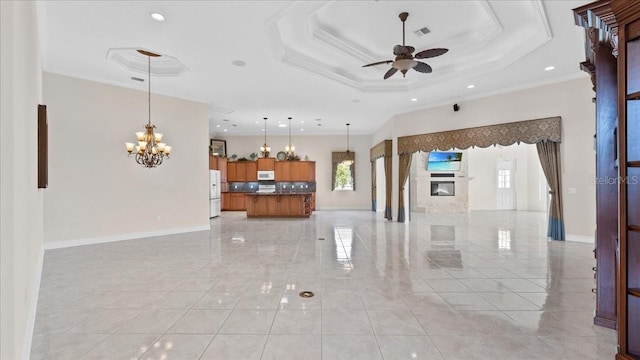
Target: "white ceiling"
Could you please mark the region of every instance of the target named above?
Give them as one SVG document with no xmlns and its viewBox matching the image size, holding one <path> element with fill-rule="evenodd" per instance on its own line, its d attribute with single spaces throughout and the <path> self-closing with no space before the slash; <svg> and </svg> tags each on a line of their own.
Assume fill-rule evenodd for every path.
<svg viewBox="0 0 640 360">
<path fill-rule="evenodd" d="M 382 1 L 42 1 L 38 3 L 39 26 L 42 42 L 43 66 L 46 71 L 147 91 L 147 82 L 133 81 L 131 77 L 147 78 L 146 71 L 140 72 L 140 62 L 145 65 L 147 57 L 131 58 L 131 49 L 141 48 L 176 58 L 179 75 L 167 75 L 166 68 L 153 71 L 152 92 L 209 103 L 211 131 L 225 135 L 262 134 L 266 116 L 269 134 L 286 134 L 289 129 L 276 127 L 277 120 L 287 123 L 287 117 L 293 117 L 292 128 L 296 135 L 343 134 L 350 122 L 350 134 L 371 134 L 393 115 L 438 105 L 460 103 L 464 112 L 463 100 L 586 76 L 578 67 L 584 59 L 584 29 L 574 25 L 572 9 L 591 1 L 537 0 Z M 389 65 L 363 68 L 364 64 L 393 58 L 392 47 L 402 42 L 402 24 L 397 15 L 404 11 L 410 12 L 406 24 L 406 42 L 418 51 L 436 47 L 449 48 L 447 55 L 423 60 L 434 68 L 432 74 L 409 71 L 404 79 L 399 72 L 387 81 L 382 79 Z M 167 20 L 160 23 L 150 18 L 152 12 L 162 13 Z M 425 26 L 430 29 L 430 33 L 419 37 L 413 32 Z M 114 49 L 128 49 L 129 61 Z M 231 63 L 240 59 L 247 64 L 239 68 Z M 555 70 L 545 71 L 546 66 L 555 66 Z"/>
</svg>

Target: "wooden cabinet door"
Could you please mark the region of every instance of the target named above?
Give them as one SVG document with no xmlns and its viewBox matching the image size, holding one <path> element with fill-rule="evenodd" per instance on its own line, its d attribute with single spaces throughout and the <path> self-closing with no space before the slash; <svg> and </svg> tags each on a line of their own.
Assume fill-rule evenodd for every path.
<svg viewBox="0 0 640 360">
<path fill-rule="evenodd" d="M 301 169 L 301 162 L 297 161 L 291 161 L 290 163 L 289 161 L 290 172 L 289 177 L 289 181 L 300 181 L 301 175 L 300 173 Z"/>
<path fill-rule="evenodd" d="M 237 180 L 237 162 L 228 162 L 227 165 L 227 178 L 228 182 L 235 182 L 240 180 Z"/>
<path fill-rule="evenodd" d="M 230 210 L 231 203 L 230 198 L 230 193 L 226 192 L 225 193 L 221 193 L 221 210 Z"/>
<path fill-rule="evenodd" d="M 280 196 L 263 196 L 266 200 L 267 206 L 267 215 L 271 216 L 275 216 L 278 215 L 278 201 Z"/>
<path fill-rule="evenodd" d="M 275 171 L 275 181 L 291 181 L 290 178 L 290 161 L 280 161 L 275 163 L 274 167 Z"/>
<path fill-rule="evenodd" d="M 275 169 L 275 158 L 260 158 L 258 159 L 257 160 L 257 170 L 262 171 L 274 171 Z"/>
<path fill-rule="evenodd" d="M 209 158 L 209 169 L 212 170 L 218 170 L 218 164 L 217 157 L 210 155 Z"/>
<path fill-rule="evenodd" d="M 287 195 L 289 196 L 278 196 L 278 202 L 279 214 L 282 216 L 290 216 L 291 214 L 291 201 L 294 196 L 293 196 Z"/>
<path fill-rule="evenodd" d="M 257 162 L 251 161 L 246 163 L 246 181 L 253 182 L 258 181 L 257 177 L 257 173 L 258 169 L 257 166 Z"/>
<path fill-rule="evenodd" d="M 311 161 L 310 162 L 306 162 L 307 164 L 307 175 L 308 179 L 305 181 L 309 181 L 312 182 L 316 180 L 315 175 L 315 162 Z"/>
<path fill-rule="evenodd" d="M 220 178 L 221 183 L 225 183 L 228 181 L 227 178 L 227 158 L 217 157 L 217 160 L 218 170 L 220 170 Z"/>
<path fill-rule="evenodd" d="M 241 210 L 246 210 L 245 197 L 246 197 L 244 193 L 230 193 L 230 201 L 231 205 L 230 206 L 230 210 L 238 211 Z"/>
<path fill-rule="evenodd" d="M 236 165 L 236 180 L 240 182 L 244 182 L 247 181 L 247 163 L 245 162 L 237 162 Z"/>
</svg>

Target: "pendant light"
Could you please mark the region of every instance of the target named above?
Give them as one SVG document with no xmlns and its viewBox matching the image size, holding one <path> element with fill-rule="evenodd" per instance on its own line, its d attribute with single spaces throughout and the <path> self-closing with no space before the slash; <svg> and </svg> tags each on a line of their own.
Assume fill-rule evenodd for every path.
<svg viewBox="0 0 640 360">
<path fill-rule="evenodd" d="M 349 147 L 349 128 L 350 124 L 348 123 L 346 124 L 347 128 L 347 148 L 345 156 L 342 161 L 342 165 L 343 164 L 347 166 L 351 166 L 354 162 L 354 154 L 350 152 Z"/>
<path fill-rule="evenodd" d="M 145 126 L 145 132 L 135 132 L 138 141 L 136 146 L 134 143 L 125 143 L 129 157 L 133 154 L 135 145 L 135 159 L 137 163 L 147 168 L 153 168 L 162 164 L 164 157 L 169 158 L 172 147 L 161 142 L 163 134 L 155 132 L 156 126 L 151 124 L 151 88 L 150 84 L 151 70 L 150 62 L 152 57 L 160 57 L 161 55 L 143 50 L 137 50 L 139 53 L 148 57 L 148 122 Z"/>
<path fill-rule="evenodd" d="M 294 151 L 295 151 L 295 147 L 292 145 L 291 138 L 291 122 L 292 118 L 290 117 L 288 117 L 289 123 L 289 140 L 288 144 L 285 148 L 286 154 L 287 152 L 287 158 L 290 160 L 295 156 Z"/>
<path fill-rule="evenodd" d="M 267 117 L 264 117 L 264 142 L 263 146 L 260 147 L 261 154 L 263 158 L 268 158 L 270 153 L 270 148 L 267 144 L 266 137 L 267 139 L 267 132 L 266 127 L 267 121 Z"/>
</svg>

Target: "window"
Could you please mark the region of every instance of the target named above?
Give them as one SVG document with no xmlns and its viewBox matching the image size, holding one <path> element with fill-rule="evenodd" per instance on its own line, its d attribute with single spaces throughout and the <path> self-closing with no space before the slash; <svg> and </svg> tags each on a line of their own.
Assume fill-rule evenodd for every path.
<svg viewBox="0 0 640 360">
<path fill-rule="evenodd" d="M 346 156 L 346 152 L 332 152 L 332 163 L 333 167 L 332 172 L 332 190 L 347 191 L 355 191 L 355 160 L 353 163 L 349 164 L 344 163 L 343 160 Z M 355 153 L 351 152 L 352 159 L 355 159 Z"/>
<path fill-rule="evenodd" d="M 499 170 L 498 173 L 498 188 L 503 189 L 507 189 L 511 188 L 510 179 L 511 173 L 510 175 L 510 170 Z"/>
</svg>

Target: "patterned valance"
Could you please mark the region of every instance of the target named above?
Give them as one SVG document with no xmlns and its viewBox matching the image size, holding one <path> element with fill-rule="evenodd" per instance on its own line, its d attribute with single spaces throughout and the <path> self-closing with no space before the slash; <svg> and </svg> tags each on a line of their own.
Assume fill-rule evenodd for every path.
<svg viewBox="0 0 640 360">
<path fill-rule="evenodd" d="M 332 164 L 337 164 L 342 162 L 345 158 L 347 154 L 346 151 L 344 152 L 332 152 Z M 349 152 L 354 160 L 356 159 L 354 150 Z"/>
<path fill-rule="evenodd" d="M 561 142 L 561 116 L 540 119 L 523 121 L 440 132 L 407 136 L 398 138 L 398 154 L 408 153 L 410 154 L 419 151 L 429 152 L 435 150 L 446 150 L 454 148 L 465 149 L 474 146 L 485 148 L 495 144 L 506 146 L 521 142 L 529 144 L 533 144 L 543 141 Z"/>
<path fill-rule="evenodd" d="M 383 140 L 383 141 L 377 144 L 373 147 L 370 150 L 370 161 L 374 161 L 379 158 L 393 155 L 392 146 L 392 140 Z"/>
</svg>

